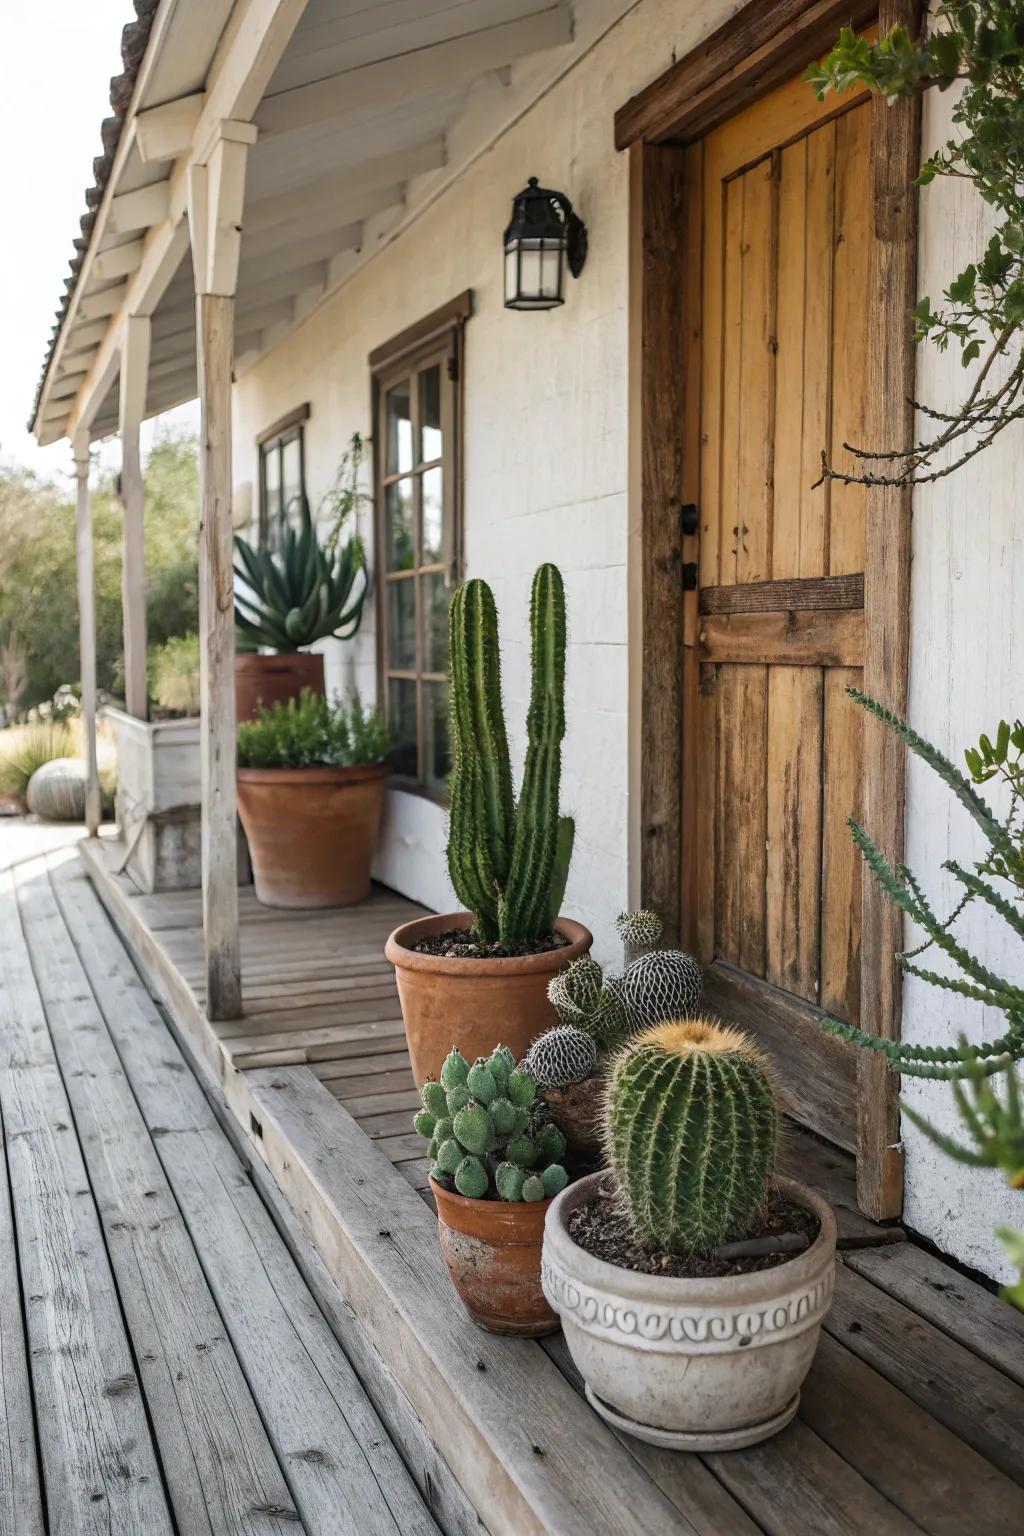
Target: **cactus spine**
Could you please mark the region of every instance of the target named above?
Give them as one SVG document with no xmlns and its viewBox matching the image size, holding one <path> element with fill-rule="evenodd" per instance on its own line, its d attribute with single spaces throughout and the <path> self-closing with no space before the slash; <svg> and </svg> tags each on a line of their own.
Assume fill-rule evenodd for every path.
<svg viewBox="0 0 1024 1536">
<path fill-rule="evenodd" d="M 616 1173 L 639 1241 L 651 1248 L 683 1255 L 710 1252 L 725 1240 L 742 1233 L 762 1202 L 776 1152 L 778 1113 L 762 1055 L 744 1033 L 712 1021 L 697 1019 L 659 1024 L 636 1038 L 616 1059 L 608 1084 L 605 1111 L 606 1152 Z"/>
<path fill-rule="evenodd" d="M 458 896 L 474 914 L 477 937 L 514 946 L 531 942 L 551 929 L 564 891 L 574 833 L 573 821 L 558 814 L 562 738 L 565 730 L 564 703 L 566 623 L 564 588 L 558 569 L 548 563 L 536 571 L 531 599 L 532 681 L 527 723 L 528 747 L 519 804 L 514 803 L 506 734 L 501 703 L 497 616 L 491 589 L 479 579 L 465 583 L 453 596 L 450 612 L 450 668 L 453 768 L 450 783 L 449 871 Z"/>
</svg>

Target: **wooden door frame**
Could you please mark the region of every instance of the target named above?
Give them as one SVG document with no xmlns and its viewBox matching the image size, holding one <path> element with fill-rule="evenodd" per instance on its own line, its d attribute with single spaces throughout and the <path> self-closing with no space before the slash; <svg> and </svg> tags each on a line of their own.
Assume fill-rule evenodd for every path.
<svg viewBox="0 0 1024 1536">
<path fill-rule="evenodd" d="M 640 745 L 635 780 L 639 794 L 639 828 L 635 843 L 642 900 L 663 914 L 669 934 L 693 943 L 697 913 L 682 901 L 682 846 L 695 835 L 693 803 L 684 804 L 681 767 L 699 750 L 695 718 L 699 672 L 696 601 L 683 602 L 682 565 L 697 559 L 697 536 L 682 533 L 681 508 L 699 496 L 700 261 L 692 258 L 702 236 L 689 213 L 701 158 L 686 148 L 827 51 L 842 24 L 917 27 L 919 1 L 752 0 L 722 27 L 619 110 L 615 119 L 616 145 L 629 151 L 630 526 L 638 531 L 637 566 Z M 909 446 L 913 439 L 914 345 L 910 314 L 916 300 L 917 221 L 914 182 L 919 167 L 920 99 L 887 106 L 872 100 L 873 283 L 880 310 L 864 440 L 890 447 Z M 911 495 L 909 489 L 871 488 L 866 505 L 864 689 L 901 714 L 906 708 L 909 637 Z M 858 1196 L 862 1209 L 877 1220 L 900 1214 L 904 1170 L 899 1135 L 898 1081 L 877 1052 L 862 1052 L 858 1061 Z M 894 954 L 902 947 L 902 918 L 864 869 L 860 989 L 868 1028 L 891 1039 L 901 1036 L 901 985 Z M 876 841 L 891 860 L 903 855 L 906 764 L 901 742 L 873 724 L 863 732 L 863 817 Z"/>
</svg>

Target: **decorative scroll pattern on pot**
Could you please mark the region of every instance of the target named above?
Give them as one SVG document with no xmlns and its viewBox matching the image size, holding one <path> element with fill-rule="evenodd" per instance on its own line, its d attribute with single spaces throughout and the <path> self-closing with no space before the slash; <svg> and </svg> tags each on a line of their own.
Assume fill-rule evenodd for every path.
<svg viewBox="0 0 1024 1536">
<path fill-rule="evenodd" d="M 774 1344 L 802 1333 L 819 1322 L 829 1307 L 836 1279 L 833 1262 L 817 1279 L 767 1301 L 732 1308 L 719 1305 L 713 1307 L 649 1305 L 584 1285 L 549 1260 L 546 1253 L 541 1272 L 544 1292 L 553 1308 L 587 1333 L 614 1340 L 616 1333 L 632 1348 L 686 1354 L 727 1352 L 739 1347 Z"/>
</svg>

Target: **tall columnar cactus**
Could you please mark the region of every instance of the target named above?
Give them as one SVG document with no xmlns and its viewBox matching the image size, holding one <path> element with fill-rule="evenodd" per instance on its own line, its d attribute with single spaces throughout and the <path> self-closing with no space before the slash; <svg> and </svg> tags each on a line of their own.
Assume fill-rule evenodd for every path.
<svg viewBox="0 0 1024 1536">
<path fill-rule="evenodd" d="M 450 693 L 453 766 L 450 781 L 450 820 L 448 859 L 451 880 L 460 900 L 474 913 L 478 937 L 489 942 L 499 937 L 499 898 L 507 879 L 511 859 L 515 813 L 511 771 L 501 696 L 497 614 L 492 592 L 486 582 L 471 579 L 454 592 L 450 607 Z"/>
<path fill-rule="evenodd" d="M 761 1204 L 777 1148 L 778 1113 L 762 1054 L 744 1033 L 705 1019 L 661 1023 L 638 1036 L 616 1059 L 608 1082 L 605 1112 L 606 1153 L 619 1181 L 638 1239 L 651 1248 L 683 1255 L 710 1252 L 722 1242 L 741 1233 Z"/>
<path fill-rule="evenodd" d="M 453 596 L 450 613 L 450 667 L 453 765 L 450 787 L 449 871 L 458 896 L 474 914 L 476 931 L 480 939 L 517 945 L 531 942 L 551 929 L 563 894 L 573 842 L 574 824 L 558 814 L 562 738 L 565 730 L 564 703 L 566 623 L 564 587 L 556 566 L 542 565 L 535 575 L 531 601 L 532 679 L 527 724 L 527 754 L 519 803 L 514 802 L 501 700 L 497 616 L 490 588 L 479 579 L 465 583 Z"/>
</svg>

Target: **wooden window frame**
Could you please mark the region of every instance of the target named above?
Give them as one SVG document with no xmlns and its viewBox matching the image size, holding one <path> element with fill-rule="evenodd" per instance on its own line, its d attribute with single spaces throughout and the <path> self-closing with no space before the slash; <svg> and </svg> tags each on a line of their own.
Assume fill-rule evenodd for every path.
<svg viewBox="0 0 1024 1536">
<path fill-rule="evenodd" d="M 403 677 L 417 683 L 446 681 L 446 674 L 426 672 L 423 666 L 424 633 L 420 605 L 420 577 L 425 574 L 443 574 L 449 589 L 461 579 L 463 550 L 462 491 L 463 387 L 464 322 L 472 314 L 472 292 L 468 290 L 370 353 L 375 531 L 375 592 L 377 612 L 377 676 L 382 707 L 387 710 L 388 680 Z M 416 462 L 410 471 L 387 473 L 383 403 L 389 389 L 435 365 L 441 367 L 444 450 L 439 460 Z M 387 571 L 386 489 L 392 483 L 411 477 L 420 482 L 427 470 L 443 465 L 442 560 L 420 565 L 418 546 L 410 572 Z M 412 580 L 415 592 L 416 666 L 411 670 L 388 666 L 388 587 L 403 580 Z M 417 776 L 394 775 L 393 787 L 445 805 L 447 796 L 425 780 L 425 738 L 422 688 L 417 685 Z M 414 442 L 419 444 L 419 389 L 412 388 L 410 402 Z M 417 547 L 421 517 L 415 517 Z"/>
<path fill-rule="evenodd" d="M 639 872 L 642 901 L 663 914 L 669 932 L 691 943 L 698 916 L 683 889 L 683 851 L 696 837 L 692 804 L 685 804 L 680 785 L 696 765 L 699 662 L 697 605 L 683 600 L 681 566 L 697 559 L 698 536 L 683 533 L 680 507 L 699 500 L 700 267 L 700 229 L 692 214 L 700 157 L 686 148 L 825 53 L 842 24 L 918 27 L 919 0 L 883 0 L 869 5 L 833 0 L 752 0 L 722 27 L 621 108 L 615 118 L 616 147 L 629 150 L 630 496 L 640 534 L 640 663 Z M 914 342 L 908 318 L 916 300 L 917 217 L 914 186 L 920 158 L 920 96 L 890 105 L 873 98 L 871 166 L 875 241 L 873 288 L 879 296 L 879 323 L 865 440 L 899 448 L 913 442 Z M 864 689 L 898 713 L 906 712 L 909 647 L 911 492 L 905 488 L 871 488 L 866 509 Z M 899 1143 L 898 1080 L 877 1052 L 858 1053 L 858 1198 L 863 1211 L 878 1220 L 898 1215 L 902 1204 L 902 1153 Z M 860 983 L 867 1028 L 893 1040 L 901 1035 L 901 986 L 895 954 L 902 946 L 902 918 L 864 868 Z M 897 861 L 903 853 L 906 767 L 903 743 L 880 727 L 864 732 L 863 816 L 886 856 Z"/>
<path fill-rule="evenodd" d="M 266 549 L 269 542 L 269 515 L 266 490 L 266 462 L 268 453 L 276 451 L 280 461 L 286 444 L 297 439 L 299 444 L 300 474 L 301 491 L 305 494 L 306 472 L 305 441 L 305 424 L 311 413 L 310 403 L 306 402 L 277 420 L 256 437 L 258 457 L 258 500 L 257 517 L 259 546 Z M 283 463 L 279 462 L 280 483 L 283 488 Z M 283 521 L 286 509 L 282 504 L 280 514 Z"/>
</svg>

